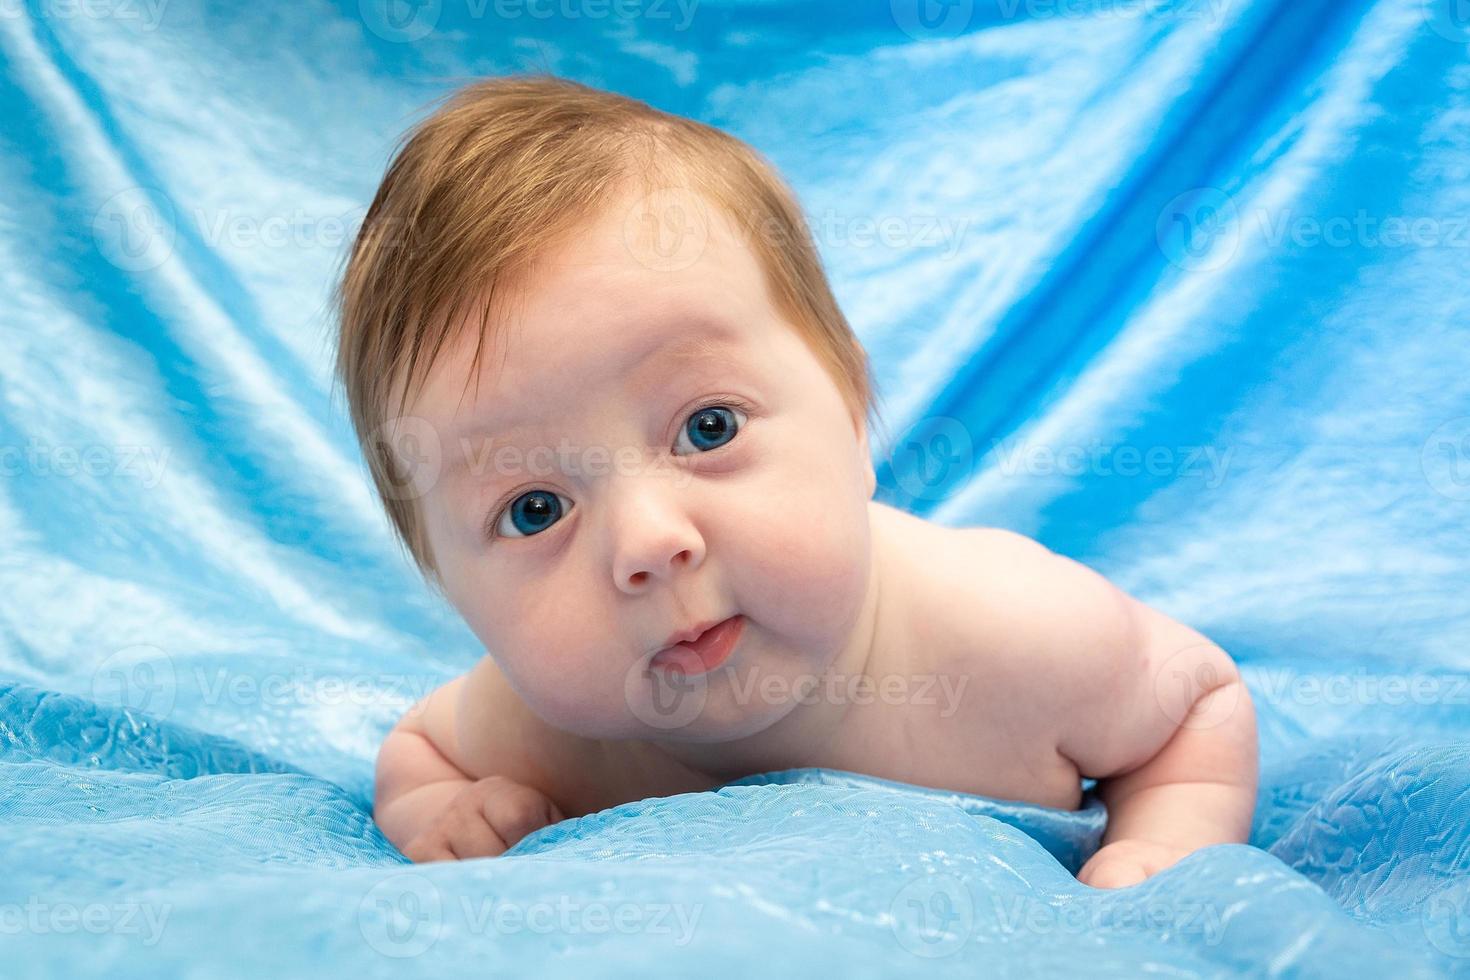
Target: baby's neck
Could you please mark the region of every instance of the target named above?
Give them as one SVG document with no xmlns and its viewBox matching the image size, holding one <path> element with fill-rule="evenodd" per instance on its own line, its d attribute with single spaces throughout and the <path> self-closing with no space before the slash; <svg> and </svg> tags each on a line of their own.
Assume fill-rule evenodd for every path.
<svg viewBox="0 0 1470 980">
<path fill-rule="evenodd" d="M 656 745 L 662 753 L 711 780 L 721 782 L 756 773 L 813 765 L 841 735 L 853 704 L 850 698 L 807 697 L 780 720 L 758 733 L 735 740 L 715 743 L 661 742 Z M 887 659 L 905 647 L 896 641 L 906 622 L 906 576 L 901 573 L 901 555 L 892 533 L 894 523 L 881 505 L 870 501 L 870 572 L 867 594 L 848 643 L 829 666 L 821 684 L 829 677 L 845 681 L 862 676 L 875 678 L 892 667 Z"/>
</svg>

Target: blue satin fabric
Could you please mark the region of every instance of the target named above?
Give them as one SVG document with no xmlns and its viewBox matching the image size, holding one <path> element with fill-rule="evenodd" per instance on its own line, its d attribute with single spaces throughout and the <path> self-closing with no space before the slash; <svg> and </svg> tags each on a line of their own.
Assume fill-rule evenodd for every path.
<svg viewBox="0 0 1470 980">
<path fill-rule="evenodd" d="M 7 976 L 749 974 L 1470 976 L 1470 535 L 1470 10 L 1451 0 L 812 2 L 643 3 L 618 15 L 599 5 L 329 2 L 274 5 L 11 3 L 0 19 L 0 839 L 6 859 L 0 899 Z M 1001 525 L 1033 536 L 1216 640 L 1241 663 L 1261 721 L 1262 786 L 1250 844 L 1211 847 L 1125 892 L 1088 890 L 1071 875 L 1098 843 L 1104 815 L 1095 800 L 1072 814 L 819 770 L 767 774 L 704 793 L 635 802 L 539 831 L 496 860 L 410 867 L 370 822 L 373 758 L 386 730 L 413 700 L 474 662 L 475 639 L 397 554 L 330 386 L 326 287 L 399 134 L 434 98 L 470 76 L 544 67 L 712 122 L 752 142 L 787 175 L 808 213 L 839 299 L 871 355 L 884 404 L 873 443 L 882 499 L 944 523 Z"/>
</svg>

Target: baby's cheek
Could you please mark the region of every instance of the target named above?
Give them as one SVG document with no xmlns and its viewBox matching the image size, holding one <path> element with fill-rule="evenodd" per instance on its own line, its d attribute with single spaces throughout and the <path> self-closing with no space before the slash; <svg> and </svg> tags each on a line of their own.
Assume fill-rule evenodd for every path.
<svg viewBox="0 0 1470 980">
<path fill-rule="evenodd" d="M 498 658 L 512 684 L 530 708 L 547 723 L 573 734 L 589 734 L 603 722 L 608 698 L 606 681 L 576 655 L 556 650 L 545 644 L 532 643 Z"/>
<path fill-rule="evenodd" d="M 567 603 L 566 595 L 588 591 L 560 589 L 550 580 L 530 588 L 501 593 L 500 601 L 495 604 L 494 652 L 498 664 L 526 703 L 547 722 L 569 731 L 568 724 L 587 714 L 599 698 L 598 663 L 616 657 L 615 641 L 605 627 L 597 628 L 595 612 L 584 604 Z"/>
<path fill-rule="evenodd" d="M 870 558 L 870 536 L 866 504 L 857 492 L 833 494 L 830 483 L 814 481 L 801 485 L 786 484 L 761 497 L 762 505 L 746 515 L 741 532 L 728 544 L 745 570 L 744 593 L 759 597 L 748 612 L 758 617 L 765 615 L 772 627 L 798 636 L 808 633 L 813 641 L 849 625 L 864 597 Z"/>
</svg>

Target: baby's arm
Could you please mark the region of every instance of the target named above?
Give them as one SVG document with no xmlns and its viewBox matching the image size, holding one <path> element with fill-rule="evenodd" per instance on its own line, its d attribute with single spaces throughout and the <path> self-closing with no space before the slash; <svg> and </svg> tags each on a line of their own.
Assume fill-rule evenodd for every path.
<svg viewBox="0 0 1470 980">
<path fill-rule="evenodd" d="M 1105 700 L 1093 700 L 1090 712 L 1083 710 L 1062 749 L 1085 773 L 1103 776 L 1098 792 L 1110 812 L 1102 847 L 1079 872 L 1079 881 L 1099 887 L 1123 887 L 1140 881 L 1199 848 L 1215 843 L 1242 843 L 1248 840 L 1256 800 L 1258 755 L 1255 715 L 1251 698 L 1230 656 L 1202 635 L 1141 603 L 1130 601 L 1136 648 L 1142 651 L 1144 674 L 1118 692 L 1120 710 L 1164 716 L 1164 725 L 1141 725 L 1115 746 L 1089 742 L 1088 732 L 1109 723 Z"/>
<path fill-rule="evenodd" d="M 479 700 L 476 717 L 506 720 L 484 690 L 483 670 L 477 669 L 442 686 L 412 707 L 389 733 L 378 753 L 373 817 L 386 837 L 415 862 L 498 855 L 534 830 L 565 818 L 552 800 L 523 781 L 510 751 L 498 753 L 506 774 L 476 775 L 482 767 L 465 751 L 460 708 L 467 697 Z M 483 743 L 493 726 L 479 725 L 474 740 Z M 500 738 L 503 749 L 512 740 Z"/>
<path fill-rule="evenodd" d="M 1200 848 L 1217 843 L 1244 843 L 1249 837 L 1257 787 L 1257 738 L 1252 701 L 1230 656 L 1202 635 L 1127 595 L 1090 568 L 1019 535 L 991 531 L 991 559 L 1003 562 L 1006 573 L 1001 606 L 1015 655 L 1009 658 L 1050 722 L 1057 752 L 1086 777 L 1099 779 L 1099 794 L 1110 814 L 1101 850 L 1079 870 L 1078 880 L 1097 887 L 1120 887 L 1136 883 Z"/>
</svg>

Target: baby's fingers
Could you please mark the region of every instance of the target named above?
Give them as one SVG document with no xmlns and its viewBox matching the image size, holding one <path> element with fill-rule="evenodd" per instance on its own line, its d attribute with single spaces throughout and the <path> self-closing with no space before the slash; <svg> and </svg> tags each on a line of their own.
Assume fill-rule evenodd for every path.
<svg viewBox="0 0 1470 980">
<path fill-rule="evenodd" d="M 458 860 L 499 855 L 508 847 L 480 813 L 472 810 L 461 810 L 448 813 L 434 829 L 414 839 L 404 850 L 405 856 L 417 863 L 442 860 Z"/>
<path fill-rule="evenodd" d="M 431 839 L 428 834 L 420 834 L 402 848 L 402 854 L 414 863 L 425 863 L 438 861 L 455 860 L 456 858 L 443 839 Z"/>
<path fill-rule="evenodd" d="M 1080 882 L 1091 887 L 1102 889 L 1110 889 L 1128 887 L 1145 880 L 1148 876 L 1146 869 L 1139 862 L 1118 859 L 1110 860 L 1105 859 L 1082 869 L 1078 876 Z"/>
<path fill-rule="evenodd" d="M 563 819 L 561 813 L 549 799 L 534 789 L 516 784 L 507 783 L 501 790 L 486 797 L 482 804 L 482 811 L 487 821 L 508 848 L 532 832 Z"/>
<path fill-rule="evenodd" d="M 472 811 L 466 811 L 456 815 L 447 832 L 447 845 L 456 858 L 463 859 L 475 857 L 496 856 L 504 852 L 508 845 L 490 824 L 479 814 Z"/>
</svg>

